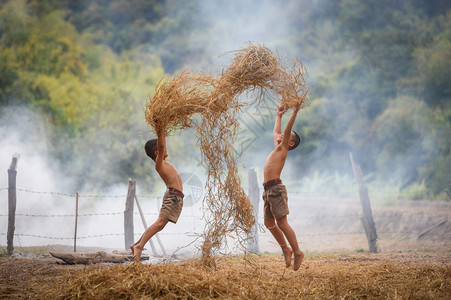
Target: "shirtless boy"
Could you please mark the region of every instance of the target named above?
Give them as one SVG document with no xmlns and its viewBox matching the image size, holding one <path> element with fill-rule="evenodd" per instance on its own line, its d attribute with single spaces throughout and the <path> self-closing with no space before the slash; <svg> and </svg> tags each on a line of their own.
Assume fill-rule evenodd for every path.
<svg viewBox="0 0 451 300">
<path fill-rule="evenodd" d="M 293 109 L 293 113 L 287 124 L 283 133 L 281 131 L 281 120 L 283 115 L 287 110 L 282 107 L 278 107 L 276 113 L 276 119 L 273 134 L 275 148 L 269 155 L 266 160 L 264 167 L 264 190 L 263 194 L 264 206 L 264 219 L 265 225 L 275 238 L 279 244 L 282 250 L 287 268 L 291 265 L 292 256 L 294 253 L 294 264 L 293 268 L 295 271 L 299 269 L 304 257 L 304 253 L 299 248 L 295 233 L 288 223 L 287 218 L 289 211 L 287 201 L 287 193 L 286 188 L 280 179 L 280 175 L 284 166 L 286 159 L 289 150 L 296 148 L 300 142 L 300 138 L 292 129 L 295 119 L 300 108 L 301 102 Z M 287 244 L 286 239 L 290 245 L 291 249 Z"/>
<path fill-rule="evenodd" d="M 146 230 L 137 242 L 130 246 L 135 261 L 139 262 L 144 246 L 155 234 L 163 229 L 169 221 L 176 223 L 182 210 L 183 204 L 183 187 L 180 175 L 179 174 L 173 165 L 165 160 L 168 156 L 166 146 L 165 134 L 160 134 L 157 139 L 149 140 L 145 145 L 145 149 L 146 153 L 151 159 L 155 161 L 155 168 L 163 181 L 166 185 L 167 189 L 164 195 L 162 205 L 158 219 L 148 228 Z"/>
</svg>

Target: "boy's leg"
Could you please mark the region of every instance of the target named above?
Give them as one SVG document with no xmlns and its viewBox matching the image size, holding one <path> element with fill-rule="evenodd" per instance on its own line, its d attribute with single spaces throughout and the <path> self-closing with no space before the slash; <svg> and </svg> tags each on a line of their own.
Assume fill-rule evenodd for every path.
<svg viewBox="0 0 451 300">
<path fill-rule="evenodd" d="M 285 239 L 284 234 L 277 225 L 274 219 L 265 219 L 265 225 L 275 238 L 276 240 L 279 244 L 282 250 L 285 259 L 286 267 L 289 267 L 291 263 L 292 252 L 293 252 L 291 248 L 289 247 L 288 246 Z"/>
<path fill-rule="evenodd" d="M 287 215 L 278 219 L 277 220 L 277 224 L 280 229 L 283 233 L 291 246 L 294 253 L 294 264 L 293 268 L 294 270 L 298 270 L 299 269 L 304 257 L 304 254 L 300 249 L 298 245 L 297 240 L 295 233 L 291 227 L 288 223 L 287 219 Z"/>
<path fill-rule="evenodd" d="M 141 255 L 143 249 L 145 245 L 156 233 L 160 231 L 165 227 L 168 222 L 168 218 L 159 217 L 151 226 L 146 229 L 146 230 L 137 242 L 130 246 L 131 249 L 133 254 L 133 259 L 134 257 L 135 261 L 139 262 Z"/>
</svg>

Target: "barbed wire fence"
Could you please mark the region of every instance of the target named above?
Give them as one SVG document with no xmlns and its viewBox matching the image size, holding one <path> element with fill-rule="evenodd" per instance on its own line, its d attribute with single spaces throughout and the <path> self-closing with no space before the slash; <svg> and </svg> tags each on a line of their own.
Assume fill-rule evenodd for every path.
<svg viewBox="0 0 451 300">
<path fill-rule="evenodd" d="M 97 248 L 112 248 L 121 249 L 123 244 L 119 240 L 124 237 L 124 230 L 121 226 L 124 222 L 124 210 L 126 195 L 89 195 L 44 191 L 37 191 L 25 189 L 16 189 L 17 203 L 17 209 L 14 213 L 14 233 L 15 243 L 19 245 L 42 245 L 45 241 L 49 241 L 66 244 L 71 241 L 85 241 L 90 240 Z M 185 210 L 182 218 L 190 220 L 191 227 L 184 226 L 176 232 L 169 230 L 159 233 L 164 236 L 178 236 L 194 238 L 200 235 L 200 226 L 195 224 L 200 222 L 202 217 L 200 214 L 195 214 L 195 210 Z M 156 219 L 159 213 L 158 207 L 161 202 L 161 197 L 154 197 L 147 195 L 140 195 L 139 199 L 144 199 L 146 211 L 142 213 L 146 219 Z M 9 214 L 5 204 L 0 211 L 1 230 L 0 235 L 1 244 L 4 244 L 7 234 L 6 226 Z M 0 188 L 0 196 L 3 200 L 8 198 L 8 188 Z M 134 211 L 133 216 L 136 225 L 140 223 L 139 217 L 141 213 Z M 78 219 L 78 235 L 74 236 L 74 220 Z M 75 212 L 75 203 L 76 199 L 80 201 L 80 210 Z M 113 241 L 105 242 L 105 238 L 113 238 Z M 137 230 L 134 235 L 143 233 L 144 227 L 141 232 Z"/>
<path fill-rule="evenodd" d="M 14 236 L 20 244 L 39 244 L 45 241 L 65 243 L 73 241 L 73 224 L 76 214 L 74 210 L 75 194 L 45 191 L 36 191 L 24 189 L 17 189 L 18 201 L 18 208 L 15 214 L 17 223 Z M 78 214 L 80 222 L 79 233 L 85 233 L 76 237 L 76 241 L 93 241 L 93 244 L 99 247 L 106 244 L 103 240 L 113 237 L 116 248 L 120 248 L 121 240 L 124 236 L 123 228 L 119 226 L 112 227 L 108 226 L 101 226 L 95 230 L 88 230 L 92 224 L 99 224 L 114 223 L 122 225 L 124 212 L 126 194 L 116 195 L 87 195 L 79 194 L 78 196 L 81 202 L 85 201 Z M 365 231 L 361 223 L 362 213 L 358 212 L 358 206 L 351 212 L 335 214 L 331 211 L 311 211 L 308 206 L 301 209 L 295 208 L 292 219 L 294 223 L 301 223 L 303 228 L 318 228 L 314 230 L 307 230 L 301 233 L 301 238 L 319 238 L 334 237 L 365 236 Z M 191 220 L 173 231 L 161 231 L 161 236 L 170 239 L 185 237 L 185 245 L 198 238 L 201 234 L 202 227 L 202 212 L 197 208 L 184 210 L 181 220 Z M 139 195 L 139 199 L 144 199 L 153 205 L 148 205 L 144 214 L 148 218 L 156 218 L 158 214 L 158 209 L 160 198 L 147 195 Z M 413 234 L 410 230 L 395 230 L 386 228 L 378 231 L 378 235 L 403 234 Z M 448 213 L 442 213 L 437 221 L 437 226 L 447 222 L 449 217 Z M 0 224 L 4 224 L 8 216 L 7 211 L 0 211 Z M 0 197 L 5 199 L 9 188 L 0 188 Z M 265 234 L 265 230 L 260 219 L 258 229 L 261 234 Z M 313 193 L 305 192 L 299 192 L 304 197 L 316 197 Z M 0 226 L 4 228 L 0 234 L 2 241 L 7 234 L 4 226 Z M 58 235 L 49 234 L 54 227 L 58 227 Z M 112 208 L 107 200 L 115 200 L 116 205 Z M 418 237 L 428 229 L 427 228 L 417 232 Z M 134 217 L 139 220 L 139 212 L 133 212 Z M 343 224 L 359 224 L 355 226 L 339 226 Z M 99 200 L 99 204 L 93 204 L 92 199 Z M 380 216 L 375 213 L 375 218 L 377 221 Z M 309 216 L 308 211 L 314 213 Z M 140 235 L 142 231 L 134 234 Z M 320 229 L 317 224 L 322 224 Z"/>
<path fill-rule="evenodd" d="M 70 230 L 71 228 L 73 232 L 73 220 L 77 215 L 80 219 L 80 226 L 84 222 L 83 218 L 116 217 L 116 221 L 124 215 L 124 211 L 119 210 L 99 212 L 100 211 L 90 212 L 86 210 L 77 214 L 73 211 L 69 212 L 69 204 L 75 203 L 76 195 L 58 192 L 42 191 L 36 191 L 24 189 L 16 189 L 19 203 L 24 199 L 34 198 L 29 195 L 37 195 L 40 197 L 30 200 L 39 202 L 39 210 L 45 207 L 52 207 L 60 212 L 61 208 L 54 206 L 55 198 L 64 208 L 67 212 L 57 213 L 47 213 L 33 212 L 28 209 L 22 210 L 23 205 L 19 205 L 19 209 L 14 215 L 21 219 L 16 219 L 17 223 L 16 231 L 13 235 L 18 238 L 34 238 L 46 240 L 61 241 L 71 241 L 75 239 Z M 39 231 L 45 231 L 43 222 L 51 219 L 50 223 L 55 224 L 61 223 L 61 218 L 67 226 L 66 234 L 57 236 L 46 234 L 38 234 L 30 233 L 30 226 L 25 225 L 39 223 Z M 75 238 L 78 240 L 84 240 L 92 238 L 115 237 L 124 237 L 124 232 L 104 232 L 96 234 L 79 235 Z M 125 199 L 127 195 L 88 195 L 78 194 L 79 200 L 93 198 L 103 201 L 110 199 Z M 196 237 L 200 236 L 201 232 L 196 231 L 195 225 L 186 232 L 187 226 L 184 231 L 178 232 L 161 232 L 160 235 L 178 235 Z M 196 214 L 192 212 L 200 210 L 192 210 L 191 214 L 183 214 L 182 218 L 197 219 L 200 223 L 202 219 L 202 213 Z M 363 232 L 332 232 L 315 234 L 315 236 L 326 235 L 363 234 Z M 321 218 L 346 219 L 353 217 L 359 218 L 361 215 L 346 215 L 338 216 L 334 215 L 326 216 L 322 215 Z M 139 198 L 149 199 L 154 201 L 159 202 L 162 198 L 145 195 L 139 195 Z M 145 216 L 157 218 L 158 214 L 156 206 L 154 212 L 143 212 Z M 319 216 L 308 216 L 304 215 L 296 218 L 307 219 L 315 219 Z M 0 218 L 8 218 L 8 213 L 0 213 Z M 8 188 L 0 188 L 0 195 L 4 192 L 8 191 Z M 0 232 L 0 236 L 7 236 L 6 232 Z M 139 216 L 139 212 L 133 212 L 134 217 Z M 262 223 L 259 228 L 262 229 Z M 143 232 L 139 232 L 135 234 L 140 234 Z M 123 200 L 122 204 L 125 207 Z"/>
</svg>

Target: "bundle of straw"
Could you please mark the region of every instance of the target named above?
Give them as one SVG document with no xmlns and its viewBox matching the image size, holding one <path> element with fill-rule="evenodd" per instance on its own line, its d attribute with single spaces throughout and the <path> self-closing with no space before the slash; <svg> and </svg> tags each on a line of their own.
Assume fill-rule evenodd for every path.
<svg viewBox="0 0 451 300">
<path fill-rule="evenodd" d="M 194 75 L 186 71 L 182 71 L 179 75 L 168 81 L 161 80 L 157 86 L 155 94 L 148 102 L 145 108 L 145 114 L 147 123 L 152 126 L 156 134 L 164 133 L 168 135 L 175 130 L 190 127 L 193 125 L 192 115 L 203 113 L 208 104 L 209 98 L 209 89 L 208 84 L 215 81 L 205 77 L 209 79 L 202 80 L 203 77 L 199 75 Z"/>
<path fill-rule="evenodd" d="M 264 46 L 251 44 L 246 48 L 230 52 L 235 54 L 220 75 L 194 74 L 185 70 L 171 80 L 167 81 L 161 80 L 157 86 L 154 95 L 148 102 L 145 108 L 146 121 L 157 134 L 161 132 L 169 134 L 176 130 L 182 129 L 193 126 L 193 116 L 210 114 L 218 116 L 224 113 L 228 110 L 243 107 L 247 103 L 237 103 L 236 98 L 244 92 L 258 89 L 261 97 L 265 92 L 271 91 L 281 96 L 281 105 L 288 109 L 302 102 L 301 109 L 309 104 L 308 96 L 309 88 L 304 80 L 307 72 L 300 59 L 293 60 L 291 68 L 287 68 L 281 63 L 281 59 Z"/>
<path fill-rule="evenodd" d="M 277 80 L 272 87 L 275 93 L 281 95 L 281 106 L 282 106 L 288 109 L 293 108 L 299 103 L 301 103 L 301 108 L 307 107 L 310 103 L 308 96 L 309 88 L 306 83 L 305 78 L 307 71 L 300 59 L 292 60 L 291 72 L 288 72 L 288 69 L 284 66 L 280 66 L 280 69 Z"/>
<path fill-rule="evenodd" d="M 280 68 L 279 61 L 272 53 L 269 49 L 264 46 L 256 46 L 251 44 L 246 48 L 236 51 L 229 64 L 223 71 L 221 75 L 221 82 L 220 87 L 225 93 L 227 92 L 231 93 L 235 96 L 250 88 L 270 88 L 272 81 L 277 80 L 278 72 L 277 72 Z"/>
</svg>

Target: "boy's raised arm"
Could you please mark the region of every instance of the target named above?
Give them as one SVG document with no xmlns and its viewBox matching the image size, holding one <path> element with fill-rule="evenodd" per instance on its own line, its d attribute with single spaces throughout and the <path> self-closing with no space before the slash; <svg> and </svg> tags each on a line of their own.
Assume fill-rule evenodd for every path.
<svg viewBox="0 0 451 300">
<path fill-rule="evenodd" d="M 291 139 L 291 134 L 292 128 L 294 124 L 297 114 L 300 109 L 301 103 L 299 103 L 293 108 L 293 112 L 285 128 L 284 133 L 282 144 L 288 147 Z"/>
<path fill-rule="evenodd" d="M 281 107 L 278 106 L 276 112 L 276 118 L 273 133 L 274 144 L 276 148 L 277 146 L 277 139 L 278 137 L 281 133 L 281 120 L 283 115 L 286 111 L 286 110 L 283 106 Z"/>
<path fill-rule="evenodd" d="M 157 155 L 155 161 L 156 165 L 155 167 L 157 168 L 162 165 L 163 162 L 165 157 L 164 158 L 166 146 L 165 135 L 164 133 L 160 133 L 157 138 Z"/>
</svg>

